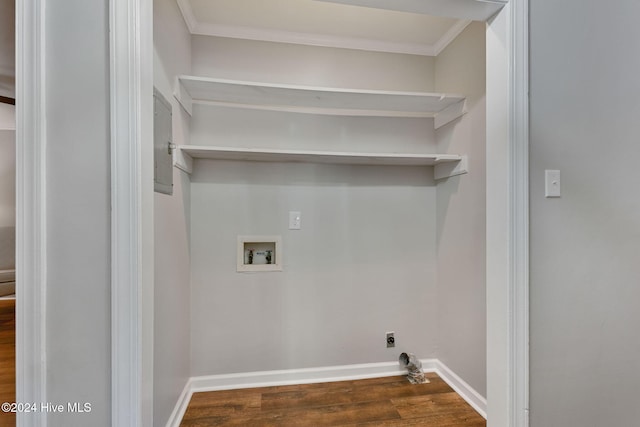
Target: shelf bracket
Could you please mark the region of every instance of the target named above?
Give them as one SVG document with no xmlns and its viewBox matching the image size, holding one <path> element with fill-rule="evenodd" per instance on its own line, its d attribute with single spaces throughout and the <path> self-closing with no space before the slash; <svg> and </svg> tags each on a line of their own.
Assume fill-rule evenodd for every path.
<svg viewBox="0 0 640 427">
<path fill-rule="evenodd" d="M 193 171 L 193 159 L 190 155 L 186 153 L 179 147 L 178 147 L 173 150 L 173 158 L 174 166 L 183 171 L 191 175 Z"/>
<path fill-rule="evenodd" d="M 464 154 L 459 162 L 453 162 L 441 163 L 434 166 L 434 180 L 440 180 L 451 177 L 468 173 L 468 157 Z"/>
<path fill-rule="evenodd" d="M 193 100 L 190 94 L 183 85 L 178 77 L 176 77 L 174 87 L 174 96 L 187 113 L 192 117 Z"/>
<path fill-rule="evenodd" d="M 443 126 L 460 117 L 466 113 L 466 100 L 462 100 L 444 109 L 437 114 L 434 119 L 434 124 L 435 130 Z"/>
</svg>

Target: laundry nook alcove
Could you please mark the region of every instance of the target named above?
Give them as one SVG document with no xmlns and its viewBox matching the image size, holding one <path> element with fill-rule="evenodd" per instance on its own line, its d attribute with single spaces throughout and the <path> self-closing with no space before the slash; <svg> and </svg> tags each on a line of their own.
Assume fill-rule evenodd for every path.
<svg viewBox="0 0 640 427">
<path fill-rule="evenodd" d="M 157 349 L 168 348 L 168 343 L 181 343 L 188 356 L 159 350 L 155 370 L 173 373 L 162 383 L 174 391 L 156 402 L 156 416 L 178 425 L 192 393 L 267 385 L 310 383 L 403 375 L 397 356 L 404 352 L 416 354 L 434 386 L 449 387 L 482 416 L 486 408 L 486 229 L 486 23 L 463 19 L 378 9 L 325 1 L 251 1 L 244 1 L 154 0 L 154 89 L 171 104 L 170 135 L 157 155 L 171 162 L 171 193 L 155 193 L 155 297 Z M 394 331 L 395 347 L 387 347 L 386 332 Z"/>
</svg>

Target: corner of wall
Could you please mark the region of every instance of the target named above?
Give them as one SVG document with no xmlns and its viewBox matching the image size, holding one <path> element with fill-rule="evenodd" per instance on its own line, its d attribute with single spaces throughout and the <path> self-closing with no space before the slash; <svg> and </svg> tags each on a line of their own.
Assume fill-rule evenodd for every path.
<svg viewBox="0 0 640 427">
<path fill-rule="evenodd" d="M 190 280 L 190 252 L 189 248 L 190 230 L 190 185 L 188 175 L 173 167 L 173 195 L 154 193 L 154 313 L 154 425 L 163 425 L 172 418 L 171 410 L 184 391 L 190 375 Z M 153 59 L 154 85 L 172 105 L 172 118 L 173 140 L 175 144 L 189 144 L 189 118 L 173 95 L 173 84 L 177 75 L 191 73 L 191 35 L 174 0 L 154 0 L 154 52 Z"/>
<path fill-rule="evenodd" d="M 439 151 L 445 153 L 467 155 L 469 160 L 469 173 L 441 181 L 437 187 L 437 266 L 438 300 L 438 357 L 482 394 L 486 393 L 486 308 L 485 303 L 486 237 L 485 228 L 486 206 L 485 166 L 486 122 L 485 94 L 486 82 L 485 37 L 485 23 L 473 22 L 436 57 L 435 74 L 436 91 L 459 93 L 467 96 L 466 115 L 436 130 L 436 138 Z"/>
</svg>

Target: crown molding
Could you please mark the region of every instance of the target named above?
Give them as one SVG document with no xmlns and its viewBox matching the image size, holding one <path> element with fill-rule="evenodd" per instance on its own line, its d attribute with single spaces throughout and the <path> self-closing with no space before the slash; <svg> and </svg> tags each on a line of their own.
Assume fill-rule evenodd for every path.
<svg viewBox="0 0 640 427">
<path fill-rule="evenodd" d="M 407 54 L 425 56 L 436 56 L 443 50 L 470 24 L 470 20 L 456 21 L 448 31 L 438 40 L 434 44 L 394 42 L 376 39 L 329 35 L 325 34 L 299 32 L 271 29 L 264 29 L 242 26 L 200 23 L 197 19 L 191 6 L 190 0 L 176 0 L 184 20 L 191 34 L 250 40 L 304 45 L 392 53 Z"/>
<path fill-rule="evenodd" d="M 384 0 L 313 0 L 319 1 L 390 10 L 412 13 L 425 14 L 448 17 L 455 17 L 462 19 L 485 21 L 498 12 L 510 0 L 396 0 L 392 1 Z"/>
</svg>

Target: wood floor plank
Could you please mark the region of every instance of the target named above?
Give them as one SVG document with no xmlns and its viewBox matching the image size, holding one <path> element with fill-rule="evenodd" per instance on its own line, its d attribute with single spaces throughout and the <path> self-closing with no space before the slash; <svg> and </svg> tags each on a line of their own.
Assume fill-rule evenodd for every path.
<svg viewBox="0 0 640 427">
<path fill-rule="evenodd" d="M 418 426 L 423 427 L 486 427 L 486 421 L 480 416 L 481 420 L 471 419 L 468 420 L 461 417 L 425 417 L 421 418 L 405 419 L 365 422 L 367 423 L 346 424 L 339 427 L 414 427 Z"/>
<path fill-rule="evenodd" d="M 362 385 L 364 386 L 376 384 L 381 384 L 393 382 L 397 382 L 400 377 L 396 376 L 389 376 L 387 377 L 381 377 L 365 379 L 328 382 L 324 382 L 304 384 L 299 384 L 276 386 L 264 387 L 259 389 L 262 393 L 273 392 L 280 392 L 301 390 L 330 389 L 348 387 L 356 385 Z"/>
<path fill-rule="evenodd" d="M 381 420 L 399 419 L 400 417 L 390 401 L 383 402 L 367 402 L 351 404 L 275 410 L 271 411 L 262 411 L 256 414 L 246 414 L 232 415 L 186 420 L 182 422 L 181 426 L 188 427 L 220 426 L 338 426 L 346 423 L 363 422 Z"/>
<path fill-rule="evenodd" d="M 389 427 L 412 426 L 451 427 L 486 427 L 486 421 L 477 413 L 436 374 L 429 373 L 430 384 L 412 385 L 403 377 L 389 377 L 339 382 L 281 386 L 212 392 L 194 393 L 181 425 L 185 427 L 238 426 L 374 426 Z"/>
<path fill-rule="evenodd" d="M 208 398 L 208 393 L 195 393 L 182 420 L 188 420 L 204 418 L 223 417 L 244 412 L 248 414 L 253 412 L 257 412 L 261 410 L 261 393 L 240 393 L 234 392 L 219 392 L 214 399 Z"/>
<path fill-rule="evenodd" d="M 293 406 L 319 406 L 383 400 L 394 398 L 417 396 L 428 394 L 452 392 L 453 391 L 441 378 L 434 378 L 431 383 L 415 385 L 407 388 L 407 380 L 403 377 L 389 377 L 395 380 L 378 383 L 370 382 L 359 384 L 355 382 L 343 382 L 342 386 L 329 389 L 323 388 L 308 390 L 301 388 L 296 391 L 280 392 L 275 391 L 263 393 L 262 408 L 266 410 L 282 408 Z"/>
<path fill-rule="evenodd" d="M 0 403 L 5 402 L 15 402 L 15 385 L 16 381 L 15 372 L 15 299 L 0 300 Z M 16 415 L 13 413 L 8 413 L 0 412 L 0 427 L 10 427 L 16 425 Z"/>
<path fill-rule="evenodd" d="M 431 420 L 433 425 L 470 425 L 484 425 L 484 419 L 474 411 L 469 411 L 469 405 L 455 392 L 445 393 L 397 399 L 391 399 L 403 419 L 408 419 L 419 418 Z M 450 424 L 441 424 L 446 420 Z"/>
</svg>

